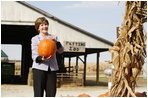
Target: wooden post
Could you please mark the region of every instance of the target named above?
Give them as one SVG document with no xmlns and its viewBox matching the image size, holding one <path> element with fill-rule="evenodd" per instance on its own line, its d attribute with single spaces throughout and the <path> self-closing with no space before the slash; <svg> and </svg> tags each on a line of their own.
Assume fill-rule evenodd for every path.
<svg viewBox="0 0 148 98">
<path fill-rule="evenodd" d="M 64 62 L 65 58 L 62 54 L 62 66 L 66 67 L 65 66 L 65 60 Z"/>
<path fill-rule="evenodd" d="M 76 66 L 78 66 L 78 56 L 76 56 Z M 77 72 L 78 74 L 78 69 L 76 69 L 76 75 L 78 75 Z"/>
<path fill-rule="evenodd" d="M 97 52 L 97 57 L 96 61 L 97 59 L 96 64 L 96 84 L 100 83 L 99 82 L 99 58 L 100 54 L 101 53 Z"/>
<path fill-rule="evenodd" d="M 86 63 L 87 59 L 87 54 L 85 54 L 84 57 L 84 77 L 83 75 L 84 82 L 84 86 L 86 86 L 86 65 L 87 61 Z"/>
<path fill-rule="evenodd" d="M 120 34 L 119 29 L 119 27 L 116 27 L 117 38 L 118 38 Z"/>
<path fill-rule="evenodd" d="M 71 57 L 69 57 L 69 73 L 70 73 L 71 61 Z"/>
</svg>

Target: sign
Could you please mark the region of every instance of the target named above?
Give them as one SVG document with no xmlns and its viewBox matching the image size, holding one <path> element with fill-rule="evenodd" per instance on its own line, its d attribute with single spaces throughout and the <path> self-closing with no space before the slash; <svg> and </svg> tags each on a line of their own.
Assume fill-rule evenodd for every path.
<svg viewBox="0 0 148 98">
<path fill-rule="evenodd" d="M 85 52 L 85 42 L 74 42 L 68 41 L 64 41 L 64 51 L 71 52 Z"/>
</svg>

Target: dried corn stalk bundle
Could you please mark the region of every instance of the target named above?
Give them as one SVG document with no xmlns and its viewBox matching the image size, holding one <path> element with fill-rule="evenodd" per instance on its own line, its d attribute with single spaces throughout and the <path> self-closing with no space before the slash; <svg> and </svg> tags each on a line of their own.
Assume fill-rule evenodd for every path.
<svg viewBox="0 0 148 98">
<path fill-rule="evenodd" d="M 110 96 L 115 97 L 131 97 L 131 96 L 135 97 L 135 93 L 134 95 L 135 90 L 136 80 L 137 76 L 141 70 L 144 63 L 144 60 L 146 56 L 146 35 L 143 31 L 143 23 L 146 22 L 147 18 L 147 1 L 127 1 L 126 4 L 126 12 L 124 17 L 124 21 L 121 28 L 120 34 L 116 42 L 115 42 L 113 47 L 109 49 L 112 54 L 112 62 L 114 66 L 114 69 L 112 75 L 112 84 L 113 82 L 110 92 Z"/>
</svg>

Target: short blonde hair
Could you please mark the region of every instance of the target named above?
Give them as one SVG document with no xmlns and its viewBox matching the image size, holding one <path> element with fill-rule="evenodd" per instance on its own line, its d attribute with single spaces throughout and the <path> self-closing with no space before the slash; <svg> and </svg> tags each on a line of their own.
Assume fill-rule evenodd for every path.
<svg viewBox="0 0 148 98">
<path fill-rule="evenodd" d="M 39 25 L 45 23 L 47 23 L 49 26 L 49 24 L 48 20 L 44 17 L 40 17 L 36 19 L 35 24 L 35 28 L 38 32 Z"/>
</svg>

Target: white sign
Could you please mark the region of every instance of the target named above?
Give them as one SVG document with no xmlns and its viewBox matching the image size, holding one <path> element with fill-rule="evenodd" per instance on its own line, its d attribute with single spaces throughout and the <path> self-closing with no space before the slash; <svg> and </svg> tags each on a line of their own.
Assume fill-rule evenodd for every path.
<svg viewBox="0 0 148 98">
<path fill-rule="evenodd" d="M 64 41 L 64 51 L 71 52 L 85 52 L 85 42 L 74 42 L 68 41 Z"/>
</svg>

